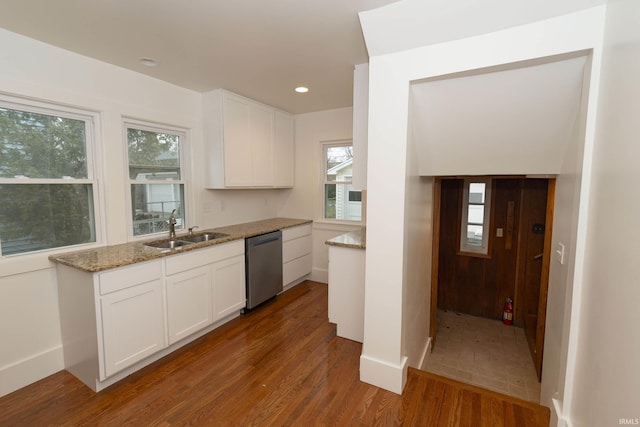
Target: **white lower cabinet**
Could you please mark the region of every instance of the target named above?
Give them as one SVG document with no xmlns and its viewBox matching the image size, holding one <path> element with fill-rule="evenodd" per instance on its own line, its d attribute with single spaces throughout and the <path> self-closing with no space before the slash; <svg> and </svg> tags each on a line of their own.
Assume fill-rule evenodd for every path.
<svg viewBox="0 0 640 427">
<path fill-rule="evenodd" d="M 86 272 L 59 264 L 57 270 L 61 325 L 65 368 L 94 390 L 99 391 L 229 320 L 245 306 L 244 259 L 244 240 L 238 240 L 144 262 L 95 273 Z"/>
<path fill-rule="evenodd" d="M 157 279 L 150 282 L 139 284 L 101 297 L 100 306 L 102 317 L 102 336 L 104 352 L 104 362 L 105 378 L 110 376 L 157 352 L 165 347 L 164 322 L 165 314 L 161 280 Z"/>
<path fill-rule="evenodd" d="M 169 343 L 172 344 L 213 323 L 212 304 L 211 266 L 205 266 L 168 276 L 166 279 Z"/>
<path fill-rule="evenodd" d="M 329 260 L 328 307 L 329 321 L 337 325 L 336 332 L 338 336 L 353 340 L 362 343 L 364 335 L 364 307 L 365 273 L 365 250 L 335 246 L 329 246 Z"/>
<path fill-rule="evenodd" d="M 246 303 L 245 288 L 244 241 L 240 240 L 192 251 L 166 258 L 166 277 L 169 341 L 172 344 L 243 308 Z"/>
<path fill-rule="evenodd" d="M 311 224 L 304 224 L 304 225 L 288 228 L 282 230 L 283 242 L 283 283 L 285 288 L 296 284 L 307 275 L 311 273 L 312 267 L 312 229 Z"/>
<path fill-rule="evenodd" d="M 246 306 L 245 269 L 245 260 L 244 255 L 237 256 L 216 262 L 212 266 L 213 298 L 214 320 L 218 320 L 223 318 L 236 311 L 240 310 Z"/>
</svg>

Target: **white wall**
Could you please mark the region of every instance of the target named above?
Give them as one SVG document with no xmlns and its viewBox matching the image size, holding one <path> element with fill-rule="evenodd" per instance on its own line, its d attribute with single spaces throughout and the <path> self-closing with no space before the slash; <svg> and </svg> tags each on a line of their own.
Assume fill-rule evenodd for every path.
<svg viewBox="0 0 640 427">
<path fill-rule="evenodd" d="M 431 278 L 433 238 L 433 177 L 420 177 L 416 141 L 410 136 L 407 153 L 407 168 L 405 210 L 405 243 L 403 299 L 402 351 L 407 357 L 409 366 L 421 369 L 430 347 L 429 331 L 430 325 Z"/>
<path fill-rule="evenodd" d="M 370 58 L 370 80 L 367 262 L 365 308 L 365 338 L 361 363 L 361 379 L 394 391 L 404 385 L 404 350 L 397 344 L 403 331 L 398 321 L 403 309 L 402 301 L 404 276 L 403 257 L 411 255 L 405 253 L 405 179 L 408 174 L 406 162 L 409 93 L 409 84 L 417 80 L 510 63 L 586 50 L 593 50 L 596 64 L 600 49 L 605 7 L 596 7 L 591 9 L 496 32 Z M 360 14 L 365 37 L 372 32 L 391 34 L 397 29 L 392 25 L 379 26 L 377 20 L 367 21 L 367 14 Z M 591 111 L 583 133 L 586 148 L 592 139 L 594 115 Z M 588 189 L 579 175 L 571 178 L 580 181 L 580 207 L 588 198 Z M 581 240 L 577 238 L 566 243 L 576 253 L 576 263 L 582 255 Z M 569 220 L 569 228 L 584 234 L 584 216 L 577 221 Z M 548 323 L 547 327 L 571 332 L 571 322 L 563 324 Z M 593 66 L 590 84 L 599 79 L 598 68 Z M 551 396 L 542 396 L 545 404 L 550 405 Z M 393 23 L 400 28 L 405 23 L 401 19 Z M 549 286 L 567 287 L 567 282 Z M 565 307 L 556 307 L 563 312 L 557 318 L 563 316 Z M 500 13 L 489 9 L 484 14 Z M 560 342 L 565 349 L 568 340 Z M 595 102 L 588 105 L 593 111 Z M 573 154 L 583 151 L 578 148 Z"/>
<path fill-rule="evenodd" d="M 565 385 L 574 391 L 568 412 L 573 426 L 591 426 L 620 425 L 620 419 L 630 419 L 638 424 L 640 417 L 640 344 L 638 329 L 640 322 L 640 286 L 640 268 L 637 244 L 640 239 L 640 200 L 637 196 L 637 183 L 640 178 L 640 147 L 638 143 L 640 104 L 640 4 L 637 0 L 611 0 L 607 7 L 607 12 L 595 152 L 593 158 L 592 188 L 587 239 L 587 247 L 580 319 L 580 329 L 576 352 L 574 381 Z"/>
<path fill-rule="evenodd" d="M 123 141 L 122 116 L 131 117 L 179 126 L 190 130 L 190 143 L 193 174 L 189 180 L 188 225 L 197 224 L 204 228 L 277 216 L 279 198 L 283 190 L 247 191 L 212 191 L 203 189 L 204 153 L 202 135 L 201 94 L 35 41 L 0 29 L 0 92 L 97 111 L 100 119 L 99 142 L 103 156 L 98 160 L 104 172 L 100 182 L 103 198 L 101 241 L 96 245 L 124 243 L 128 240 L 126 200 L 124 152 L 126 146 Z M 0 260 L 0 361 L 0 396 L 63 368 L 55 267 L 47 258 L 50 253 L 17 256 Z"/>
<path fill-rule="evenodd" d="M 593 139 L 591 130 L 589 140 L 585 141 L 587 122 L 592 127 L 594 122 L 595 108 L 588 108 L 589 104 L 594 105 L 596 101 L 598 81 L 591 71 L 591 63 L 599 61 L 597 57 L 590 56 L 586 68 L 580 118 L 575 123 L 574 132 L 562 161 L 561 170 L 556 181 L 552 243 L 552 254 L 550 263 L 541 391 L 541 403 L 551 408 L 552 425 L 556 424 L 557 419 L 568 419 L 564 409 L 564 402 L 567 397 L 565 383 L 567 376 L 572 375 L 573 369 L 572 361 L 575 357 L 575 350 L 571 348 L 576 336 L 575 329 L 579 323 L 572 318 L 577 311 L 573 308 L 579 306 L 580 281 L 584 259 L 584 240 L 579 237 L 585 234 L 586 224 L 585 208 L 588 199 L 589 187 L 583 184 L 589 181 L 588 174 L 591 161 L 591 149 L 584 146 L 591 146 Z M 554 253 L 560 243 L 565 247 L 562 263 Z"/>
<path fill-rule="evenodd" d="M 323 191 L 322 182 L 322 156 L 321 143 L 329 141 L 352 140 L 352 124 L 353 118 L 352 107 L 295 115 L 295 185 L 293 189 L 282 191 L 279 202 L 278 216 L 300 218 L 314 219 L 313 232 L 313 269 L 310 279 L 326 283 L 328 279 L 328 249 L 324 241 L 360 227 L 356 225 L 346 225 L 323 221 L 322 204 Z"/>
</svg>

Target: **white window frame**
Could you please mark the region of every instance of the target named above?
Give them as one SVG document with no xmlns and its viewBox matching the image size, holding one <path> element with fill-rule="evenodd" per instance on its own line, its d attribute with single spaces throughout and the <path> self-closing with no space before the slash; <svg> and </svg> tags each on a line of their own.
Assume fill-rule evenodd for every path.
<svg viewBox="0 0 640 427">
<path fill-rule="evenodd" d="M 333 141 L 325 141 L 321 142 L 321 151 L 320 157 L 321 161 L 320 170 L 321 177 L 320 182 L 320 194 L 321 200 L 320 204 L 321 210 L 319 217 L 321 222 L 350 225 L 359 225 L 363 224 L 364 206 L 363 207 L 364 202 L 361 202 L 360 220 L 336 219 L 326 217 L 326 204 L 325 189 L 327 184 L 340 184 L 353 185 L 352 181 L 331 181 L 327 180 L 326 167 L 327 150 L 332 147 L 345 147 L 350 146 L 353 148 L 353 140 L 335 140 Z"/>
<path fill-rule="evenodd" d="M 492 178 L 465 178 L 463 184 L 463 195 L 462 199 L 459 252 L 463 254 L 472 254 L 484 256 L 489 256 L 491 204 L 491 196 Z M 484 203 L 469 203 L 469 191 L 471 183 L 485 183 L 485 198 Z M 481 246 L 468 244 L 467 235 L 467 225 L 481 225 L 483 229 Z M 483 223 L 471 223 L 468 218 L 469 204 L 474 205 L 483 205 L 484 209 L 483 214 Z"/>
<path fill-rule="evenodd" d="M 138 235 L 134 235 L 133 220 L 133 211 L 131 189 L 132 185 L 137 184 L 143 185 L 148 184 L 162 184 L 183 185 L 183 199 L 184 212 L 183 217 L 184 223 L 180 228 L 176 227 L 176 231 L 186 230 L 191 222 L 191 210 L 189 206 L 190 196 L 190 155 L 190 131 L 186 128 L 140 119 L 127 117 L 123 117 L 122 123 L 124 147 L 124 160 L 126 179 L 126 199 L 128 236 L 130 241 L 143 240 L 155 237 L 169 235 L 164 231 Z M 180 179 L 168 181 L 156 181 L 134 180 L 130 178 L 129 168 L 128 141 L 127 128 L 138 129 L 151 132 L 172 134 L 180 136 Z"/>
<path fill-rule="evenodd" d="M 6 270 L 6 274 L 13 274 L 24 271 L 30 271 L 29 264 L 33 267 L 28 260 L 41 258 L 43 254 L 47 255 L 53 252 L 61 253 L 67 251 L 75 251 L 101 245 L 105 232 L 105 226 L 102 213 L 104 205 L 102 183 L 102 171 L 101 164 L 97 160 L 101 158 L 100 123 L 100 114 L 95 111 L 82 109 L 40 100 L 9 95 L 0 93 L 0 106 L 4 108 L 85 121 L 85 144 L 87 168 L 87 178 L 64 177 L 55 179 L 51 178 L 30 178 L 26 177 L 10 178 L 0 178 L 0 184 L 14 185 L 29 184 L 74 184 L 91 185 L 93 197 L 92 204 L 94 242 L 89 242 L 38 250 L 8 255 L 2 255 L 0 250 L 0 260 L 20 259 L 27 261 L 26 268 L 18 268 L 14 271 Z M 5 274 L 0 274 L 1 278 Z"/>
</svg>

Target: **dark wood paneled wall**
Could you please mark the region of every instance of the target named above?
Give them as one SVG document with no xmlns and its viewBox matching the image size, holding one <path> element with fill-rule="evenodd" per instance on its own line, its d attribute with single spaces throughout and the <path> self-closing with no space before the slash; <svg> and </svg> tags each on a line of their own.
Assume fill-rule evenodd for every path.
<svg viewBox="0 0 640 427">
<path fill-rule="evenodd" d="M 460 208 L 462 201 L 463 179 L 443 179 L 441 190 L 440 235 L 438 273 L 438 308 L 494 319 L 501 319 L 506 297 L 515 298 L 516 268 L 521 197 L 523 178 L 500 178 L 493 180 L 489 257 L 480 257 L 459 253 L 460 225 Z M 496 237 L 496 228 L 503 228 L 503 237 Z M 511 217 L 512 224 L 511 233 L 508 228 L 508 216 Z"/>
</svg>

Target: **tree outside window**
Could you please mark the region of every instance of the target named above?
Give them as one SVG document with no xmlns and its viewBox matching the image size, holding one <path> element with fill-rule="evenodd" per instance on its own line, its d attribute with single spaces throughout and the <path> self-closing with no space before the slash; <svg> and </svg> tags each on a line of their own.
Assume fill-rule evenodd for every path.
<svg viewBox="0 0 640 427">
<path fill-rule="evenodd" d="M 185 183 L 183 175 L 183 148 L 185 133 L 174 130 L 149 127 L 142 123 L 126 123 L 132 219 L 132 235 L 137 236 L 158 233 L 168 231 L 168 223 L 171 213 L 175 211 L 174 215 L 177 221 L 176 229 L 185 228 L 185 212 L 184 193 Z"/>
<path fill-rule="evenodd" d="M 75 112 L 55 110 L 53 106 L 45 108 L 15 104 L 11 102 L 0 102 L 0 234 L 1 254 L 5 256 L 87 243 L 96 242 L 94 192 L 95 180 L 93 175 L 89 153 L 89 141 L 93 131 L 93 116 L 81 116 Z"/>
</svg>

